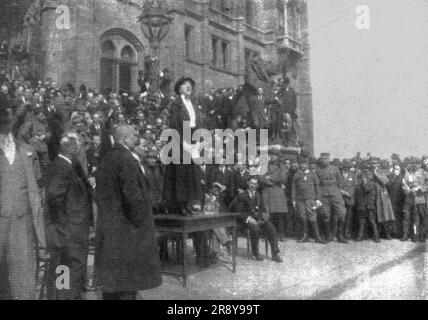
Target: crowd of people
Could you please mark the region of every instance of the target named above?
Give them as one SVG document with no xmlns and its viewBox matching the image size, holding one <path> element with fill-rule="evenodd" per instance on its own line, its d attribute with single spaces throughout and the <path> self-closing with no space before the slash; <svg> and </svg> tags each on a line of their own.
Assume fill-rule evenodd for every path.
<svg viewBox="0 0 428 320">
<path fill-rule="evenodd" d="M 52 277 L 56 266 L 65 265 L 70 267 L 71 290 L 57 290 L 52 280 L 48 296 L 53 299 L 80 299 L 85 284 L 90 228 L 95 228 L 96 282 L 102 289 L 104 299 L 134 299 L 137 291 L 160 286 L 160 258 L 168 260 L 168 241 L 155 232 L 152 214 L 176 213 L 185 215 L 212 214 L 221 211 L 239 212 L 238 225 L 249 232 L 252 256 L 257 260 L 263 260 L 258 247 L 260 236 L 264 234 L 272 249 L 272 260 L 281 264 L 286 254 L 281 255 L 278 243 L 294 236 L 300 243 L 309 242 L 310 235 L 321 245 L 335 240 L 346 245 L 351 238 L 361 242 L 369 235 L 378 243 L 382 235 L 386 239 L 398 238 L 403 241 L 425 241 L 428 185 L 428 158 L 400 160 L 398 155 L 393 155 L 390 160 L 382 160 L 371 156 L 331 161 L 327 153 L 316 159 L 303 152 L 296 154 L 273 150 L 269 151 L 269 165 L 267 174 L 253 176 L 250 169 L 260 167 L 260 156 L 250 163 L 227 164 L 225 159 L 218 164 L 163 165 L 158 154 L 165 144 L 159 137 L 166 128 L 182 129 L 183 121 L 189 121 L 192 130 L 200 128 L 214 129 L 241 128 L 269 129 L 271 140 L 285 138 L 297 117 L 295 92 L 286 78 L 273 91 L 272 98 L 265 98 L 262 87 L 245 103 L 240 102 L 244 88 L 211 89 L 195 98 L 194 92 L 195 84 L 191 78 L 181 77 L 170 92 L 167 70 L 162 73 L 160 92 L 152 94 L 142 76 L 139 94 L 107 91 L 98 93 L 82 85 L 77 92 L 70 84 L 62 88 L 52 79 L 35 84 L 24 81 L 12 81 L 7 77 L 0 78 L 0 197 L 0 281 L 9 280 L 9 294 L 14 298 L 34 298 L 35 282 L 33 274 L 36 256 L 31 249 L 36 242 L 50 253 Z M 231 252 L 232 241 L 227 229 L 217 229 L 213 231 L 218 250 L 212 253 L 207 243 L 213 233 L 199 232 L 193 234 L 197 263 L 203 267 L 216 262 L 220 251 Z"/>
</svg>

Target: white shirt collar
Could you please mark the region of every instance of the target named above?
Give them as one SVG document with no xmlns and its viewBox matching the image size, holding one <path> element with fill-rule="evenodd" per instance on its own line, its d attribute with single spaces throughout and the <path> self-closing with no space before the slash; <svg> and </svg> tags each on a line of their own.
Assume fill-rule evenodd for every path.
<svg viewBox="0 0 428 320">
<path fill-rule="evenodd" d="M 61 158 L 67 162 L 71 165 L 72 165 L 72 161 L 67 157 L 61 154 L 58 154 L 58 157 Z"/>
<path fill-rule="evenodd" d="M 195 128 L 196 126 L 196 116 L 194 108 L 190 99 L 191 98 L 187 98 L 183 95 L 181 95 L 182 100 L 188 112 L 190 120 L 190 126 L 191 128 Z"/>
</svg>

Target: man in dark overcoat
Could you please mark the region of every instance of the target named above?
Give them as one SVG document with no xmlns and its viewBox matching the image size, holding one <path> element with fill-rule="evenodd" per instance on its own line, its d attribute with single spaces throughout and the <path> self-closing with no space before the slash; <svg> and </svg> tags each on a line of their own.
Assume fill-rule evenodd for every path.
<svg viewBox="0 0 428 320">
<path fill-rule="evenodd" d="M 50 281 L 48 288 L 48 299 L 79 300 L 83 299 L 82 290 L 85 286 L 87 271 L 87 261 L 89 246 L 89 231 L 92 215 L 92 206 L 91 187 L 80 163 L 76 157 L 79 151 L 79 136 L 75 133 L 70 132 L 61 137 L 59 155 L 48 167 L 43 181 L 46 202 L 47 246 L 49 251 L 52 255 L 51 266 L 49 271 Z M 57 266 L 65 266 L 69 268 L 70 280 L 70 287 L 59 290 L 55 286 L 56 278 L 55 274 Z"/>
<path fill-rule="evenodd" d="M 103 299 L 110 300 L 136 300 L 137 291 L 150 289 L 161 285 L 160 263 L 151 204 L 148 182 L 141 167 L 141 162 L 139 157 L 134 151 L 139 142 L 138 134 L 132 126 L 126 125 L 120 125 L 115 130 L 115 147 L 107 153 L 98 170 L 96 178 L 97 184 L 96 192 L 99 211 L 97 222 L 97 237 L 95 257 L 95 284 L 101 287 L 103 292 Z"/>
</svg>

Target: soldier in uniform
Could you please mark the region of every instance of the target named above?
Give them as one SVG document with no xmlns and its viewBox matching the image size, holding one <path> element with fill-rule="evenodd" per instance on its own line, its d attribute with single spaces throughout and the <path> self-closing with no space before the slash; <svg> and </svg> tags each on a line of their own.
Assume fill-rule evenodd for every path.
<svg viewBox="0 0 428 320">
<path fill-rule="evenodd" d="M 411 222 L 412 236 L 412 241 L 415 242 L 419 240 L 421 242 L 425 241 L 425 232 L 427 209 L 427 204 L 425 195 L 428 189 L 426 182 L 427 178 L 427 173 L 422 169 L 420 164 L 414 163 L 409 173 L 405 176 L 403 188 L 406 195 L 403 210 L 404 217 L 403 218 L 403 237 L 400 241 L 407 241 L 408 237 L 409 225 Z"/>
<path fill-rule="evenodd" d="M 345 239 L 351 239 L 352 229 L 352 223 L 354 219 L 354 215 L 355 197 L 354 198 L 355 189 L 358 183 L 357 175 L 351 171 L 353 164 L 350 159 L 343 159 L 343 166 L 342 177 L 343 181 L 342 188 L 342 193 L 345 203 L 346 208 L 345 231 Z"/>
<path fill-rule="evenodd" d="M 330 164 L 329 155 L 328 153 L 322 153 L 319 163 L 319 167 L 316 171 L 318 177 L 320 181 L 320 187 L 321 201 L 323 205 L 322 210 L 323 221 L 325 226 L 327 242 L 332 241 L 333 236 L 337 235 L 337 241 L 341 243 L 348 243 L 343 236 L 346 214 L 346 209 L 341 190 L 342 186 L 342 176 L 338 168 Z M 330 224 L 332 221 L 332 233 L 330 233 Z"/>
<path fill-rule="evenodd" d="M 303 225 L 303 234 L 301 238 L 298 242 L 303 243 L 309 241 L 308 234 L 308 219 L 314 232 L 315 242 L 325 244 L 326 242 L 320 238 L 317 221 L 316 210 L 321 204 L 319 200 L 319 180 L 317 175 L 309 170 L 309 166 L 307 158 L 301 157 L 299 165 L 299 169 L 293 176 L 291 188 L 291 195 L 293 206 L 296 210 L 299 217 Z"/>
</svg>

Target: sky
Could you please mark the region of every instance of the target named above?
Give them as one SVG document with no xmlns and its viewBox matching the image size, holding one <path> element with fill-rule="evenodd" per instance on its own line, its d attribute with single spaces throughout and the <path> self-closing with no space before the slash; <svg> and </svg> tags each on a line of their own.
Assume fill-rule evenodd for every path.
<svg viewBox="0 0 428 320">
<path fill-rule="evenodd" d="M 364 155 L 368 152 L 379 157 L 389 158 L 392 153 L 398 153 L 402 158 L 412 155 L 417 156 L 428 155 L 428 0 L 307 0 L 309 13 L 309 37 L 311 49 L 311 73 L 313 100 L 315 155 L 329 151 L 332 157 L 351 158 L 359 151 Z M 355 23 L 358 16 L 355 9 L 362 4 L 368 6 L 370 15 L 370 30 L 358 30 Z"/>
</svg>

